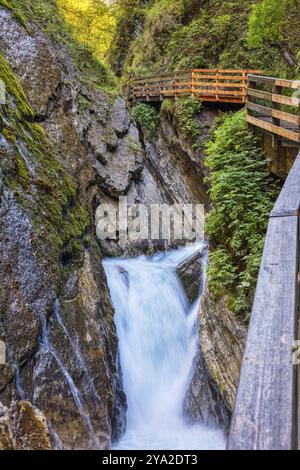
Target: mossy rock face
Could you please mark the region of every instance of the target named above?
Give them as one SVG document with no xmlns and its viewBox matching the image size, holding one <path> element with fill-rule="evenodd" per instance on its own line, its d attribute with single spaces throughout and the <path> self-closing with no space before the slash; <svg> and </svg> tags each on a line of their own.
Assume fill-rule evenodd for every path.
<svg viewBox="0 0 300 470">
<path fill-rule="evenodd" d="M 176 269 L 178 275 L 181 281 L 185 291 L 188 299 L 190 303 L 193 303 L 199 296 L 202 284 L 202 270 L 201 251 L 197 251 L 197 252 L 186 260 L 181 263 Z"/>
<path fill-rule="evenodd" d="M 74 121 L 70 101 L 75 102 L 70 82 L 76 84 L 75 75 L 66 80 L 63 92 L 57 97 L 60 101 L 59 105 L 54 101 L 48 109 L 47 99 L 56 88 L 57 81 L 53 80 L 47 92 L 41 98 L 45 65 L 43 60 L 19 64 L 18 44 L 28 39 L 29 50 L 33 42 L 39 57 L 49 60 L 49 70 L 53 70 L 59 82 L 63 74 L 51 55 L 44 55 L 45 47 L 48 53 L 52 46 L 39 31 L 33 38 L 6 12 L 4 25 L 11 32 L 5 39 L 0 31 L 0 48 L 6 52 L 13 50 L 14 54 L 0 54 L 0 77 L 6 85 L 6 103 L 0 107 L 0 337 L 5 339 L 8 357 L 6 366 L 1 366 L 0 400 L 7 405 L 23 390 L 22 394 L 41 409 L 65 448 L 108 448 L 114 429 L 121 430 L 122 408 L 117 401 L 121 390 L 121 382 L 116 367 L 117 345 L 112 308 L 106 286 L 106 279 L 101 263 L 101 253 L 94 239 L 91 198 L 85 193 L 94 176 L 88 153 L 84 147 L 79 115 Z M 109 100 L 100 89 L 96 100 L 91 99 L 95 106 L 109 106 Z M 56 303 L 61 303 L 61 323 L 55 312 Z M 73 279 L 75 284 L 72 300 L 68 297 Z M 27 79 L 31 67 L 35 67 L 32 82 Z M 29 90 L 30 97 L 36 97 L 33 108 L 25 91 Z M 74 398 L 77 393 L 82 404 L 82 410 Z M 29 441 L 31 448 L 37 448 L 37 442 Z M 29 423 L 24 418 L 22 422 L 26 428 Z M 35 121 L 43 120 L 43 127 Z M 18 386 L 14 379 L 18 373 Z M 2 25 L 4 15 L 0 15 Z M 7 56 L 12 65 L 7 64 Z M 16 73 L 22 78 L 17 80 Z M 86 417 L 90 415 L 90 424 Z"/>
</svg>

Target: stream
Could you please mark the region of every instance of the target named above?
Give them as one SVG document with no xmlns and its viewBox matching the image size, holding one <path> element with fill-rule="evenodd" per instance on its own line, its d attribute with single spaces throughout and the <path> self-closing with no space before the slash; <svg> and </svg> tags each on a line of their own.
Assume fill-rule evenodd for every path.
<svg viewBox="0 0 300 470">
<path fill-rule="evenodd" d="M 115 320 L 119 341 L 119 348 L 124 387 L 128 404 L 126 432 L 114 448 L 118 450 L 174 450 L 183 449 L 187 450 L 224 449 L 227 444 L 223 431 L 200 424 L 193 425 L 188 423 L 183 414 L 183 400 L 191 379 L 193 360 L 196 354 L 198 337 L 196 326 L 200 297 L 191 307 L 187 300 L 181 282 L 176 273 L 176 268 L 180 262 L 192 255 L 199 247 L 191 246 L 148 257 L 143 256 L 133 259 L 105 259 L 104 266 L 115 311 Z"/>
</svg>

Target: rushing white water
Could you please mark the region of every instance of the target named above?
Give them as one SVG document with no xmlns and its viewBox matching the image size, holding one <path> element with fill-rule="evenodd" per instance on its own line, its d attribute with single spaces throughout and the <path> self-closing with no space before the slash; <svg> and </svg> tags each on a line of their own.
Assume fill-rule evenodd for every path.
<svg viewBox="0 0 300 470">
<path fill-rule="evenodd" d="M 196 352 L 197 336 L 195 325 L 199 302 L 189 307 L 175 268 L 183 260 L 192 254 L 198 248 L 190 247 L 147 258 L 143 256 L 131 260 L 109 259 L 103 261 L 116 314 L 115 319 L 119 340 L 120 357 L 125 391 L 128 403 L 127 422 L 127 430 L 115 449 L 148 450 L 166 449 L 171 450 L 224 449 L 226 440 L 221 430 L 209 428 L 203 425 L 190 425 L 185 422 L 182 411 L 182 403 L 191 375 L 192 363 Z"/>
</svg>

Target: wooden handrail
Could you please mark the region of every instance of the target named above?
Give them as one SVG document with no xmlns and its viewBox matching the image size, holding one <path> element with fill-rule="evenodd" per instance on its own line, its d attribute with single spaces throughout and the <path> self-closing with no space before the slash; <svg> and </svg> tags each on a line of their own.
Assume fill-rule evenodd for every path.
<svg viewBox="0 0 300 470">
<path fill-rule="evenodd" d="M 197 69 L 165 73 L 158 76 L 138 77 L 133 80 L 128 97 L 130 102 L 134 103 L 137 101 L 160 101 L 167 97 L 176 97 L 182 95 L 190 95 L 203 101 L 230 102 L 244 104 L 246 100 L 247 77 L 249 73 L 261 73 L 261 71 L 250 70 L 220 69 Z"/>
<path fill-rule="evenodd" d="M 252 312 L 236 401 L 229 435 L 228 450 L 288 450 L 297 448 L 298 424 L 297 408 L 298 404 L 297 375 L 297 366 L 292 363 L 293 346 L 298 337 L 299 306 L 299 226 L 300 192 L 300 153 L 292 168 L 271 214 L 264 249 Z"/>
<path fill-rule="evenodd" d="M 176 99 L 181 96 L 191 96 L 206 102 L 247 104 L 247 120 L 252 129 L 259 129 L 265 133 L 272 135 L 272 145 L 275 150 L 279 148 L 283 139 L 287 140 L 289 144 L 295 142 L 297 147 L 300 143 L 300 97 L 287 95 L 286 90 L 300 90 L 300 81 L 289 80 L 272 77 L 263 76 L 261 71 L 244 69 L 216 69 L 195 69 L 164 73 L 158 76 L 138 77 L 132 79 L 126 86 L 128 100 L 132 104 L 139 102 L 162 101 L 166 98 Z M 294 114 L 290 109 L 282 109 L 281 106 L 298 108 Z M 256 101 L 262 99 L 262 103 Z"/>
<path fill-rule="evenodd" d="M 247 86 L 247 122 L 254 128 L 269 132 L 273 137 L 273 148 L 277 151 L 280 144 L 278 137 L 284 138 L 300 144 L 299 120 L 300 110 L 300 99 L 296 96 L 287 96 L 287 92 L 294 90 L 300 90 L 300 81 L 296 81 L 249 74 Z M 281 106 L 295 107 L 295 112 L 283 110 Z M 269 91 L 259 88 L 260 86 L 269 87 Z M 256 100 L 263 100 L 263 103 L 257 103 Z"/>
</svg>

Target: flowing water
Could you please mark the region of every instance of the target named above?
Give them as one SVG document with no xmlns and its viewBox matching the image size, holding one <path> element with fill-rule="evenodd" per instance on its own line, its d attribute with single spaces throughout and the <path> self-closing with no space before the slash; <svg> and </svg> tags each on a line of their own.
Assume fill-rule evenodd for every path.
<svg viewBox="0 0 300 470">
<path fill-rule="evenodd" d="M 128 402 L 127 423 L 127 430 L 115 448 L 120 450 L 128 449 L 157 450 L 162 449 L 177 450 L 225 449 L 225 437 L 220 429 L 210 428 L 201 424 L 191 425 L 185 421 L 182 410 L 182 404 L 191 376 L 193 359 L 197 348 L 197 334 L 195 326 L 199 304 L 198 300 L 191 308 L 188 304 L 179 279 L 176 274 L 176 265 L 196 251 L 197 247 L 189 247 L 157 255 L 150 258 L 143 256 L 131 260 L 109 259 L 103 261 L 115 310 L 115 319 L 119 340 L 120 358 L 123 376 L 124 387 Z"/>
</svg>

